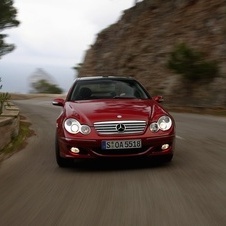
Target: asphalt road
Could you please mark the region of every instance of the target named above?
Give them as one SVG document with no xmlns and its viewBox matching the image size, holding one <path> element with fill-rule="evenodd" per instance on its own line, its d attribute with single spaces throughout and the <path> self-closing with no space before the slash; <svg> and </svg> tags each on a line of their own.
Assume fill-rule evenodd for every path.
<svg viewBox="0 0 226 226">
<path fill-rule="evenodd" d="M 166 226 L 188 226 L 199 226 L 226 225 L 226 118 L 188 114 L 173 114 L 176 120 L 177 128 L 176 153 L 172 163 L 164 165 L 157 165 L 147 161 L 110 161 L 106 162 L 100 161 L 77 162 L 73 167 L 66 169 L 59 168 L 55 161 L 54 149 L 55 119 L 60 112 L 60 108 L 52 106 L 50 100 L 42 99 L 18 101 L 16 103 L 20 108 L 22 114 L 27 116 L 32 122 L 32 127 L 37 135 L 30 138 L 28 146 L 24 149 L 3 162 L 0 166 L 0 226 L 43 226 L 47 225 L 62 226 Z"/>
</svg>

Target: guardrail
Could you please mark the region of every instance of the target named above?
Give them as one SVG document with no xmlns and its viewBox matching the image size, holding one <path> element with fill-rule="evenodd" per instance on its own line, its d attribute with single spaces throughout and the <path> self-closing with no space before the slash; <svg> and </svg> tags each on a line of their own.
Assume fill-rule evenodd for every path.
<svg viewBox="0 0 226 226">
<path fill-rule="evenodd" d="M 0 150 L 1 150 L 7 145 L 18 135 L 19 131 L 20 117 L 19 110 L 20 109 L 15 106 L 11 102 L 9 106 L 5 105 L 3 113 L 0 116 Z"/>
</svg>

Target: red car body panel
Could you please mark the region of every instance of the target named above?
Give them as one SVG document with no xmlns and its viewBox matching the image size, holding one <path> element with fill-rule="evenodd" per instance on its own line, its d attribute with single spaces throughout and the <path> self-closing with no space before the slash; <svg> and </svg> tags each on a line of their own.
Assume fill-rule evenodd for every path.
<svg viewBox="0 0 226 226">
<path fill-rule="evenodd" d="M 122 115 L 121 120 L 136 120 L 139 116 L 139 120 L 147 120 L 151 116 L 151 112 L 153 103 L 153 101 L 147 100 L 143 101 L 141 100 L 120 100 L 114 101 L 106 99 L 107 100 L 95 100 L 74 102 L 69 102 L 65 104 L 66 111 L 67 113 L 66 117 L 70 117 L 73 114 L 76 118 L 76 114 L 80 116 L 81 123 L 87 123 L 91 125 L 95 122 L 100 121 L 118 120 L 117 115 Z"/>
<path fill-rule="evenodd" d="M 59 138 L 59 144 L 61 151 L 61 157 L 78 158 L 94 158 L 99 156 L 106 157 L 126 157 L 124 156 L 159 155 L 168 154 L 173 152 L 173 147 L 175 135 L 174 127 L 166 132 L 159 131 L 158 133 L 153 133 L 149 130 L 148 126 L 143 134 L 139 135 L 125 135 L 121 134 L 117 135 L 98 135 L 93 126 L 93 122 L 119 120 L 117 121 L 130 120 L 138 120 L 136 119 L 147 121 L 148 125 L 152 121 L 157 120 L 161 115 L 166 114 L 165 110 L 152 100 L 139 101 L 129 100 L 121 100 L 114 103 L 110 100 L 101 101 L 95 100 L 88 101 L 83 101 L 74 103 L 70 102 L 65 103 L 64 110 L 57 121 L 58 126 L 57 131 Z M 142 146 L 144 147 L 144 151 L 132 154 L 121 153 L 117 155 L 117 151 L 111 154 L 98 153 L 95 150 L 101 147 L 101 140 L 113 140 L 136 139 L 138 138 L 142 140 Z M 65 118 L 69 118 L 72 117 L 78 120 L 82 123 L 88 124 L 91 128 L 91 133 L 88 135 L 79 134 L 73 135 L 64 130 L 63 123 Z M 165 151 L 156 150 L 156 146 L 162 147 L 160 145 L 166 143 L 170 143 L 172 147 Z M 78 154 L 70 152 L 70 147 L 76 147 L 84 151 Z M 116 117 L 119 115 L 123 116 L 120 120 Z"/>
</svg>

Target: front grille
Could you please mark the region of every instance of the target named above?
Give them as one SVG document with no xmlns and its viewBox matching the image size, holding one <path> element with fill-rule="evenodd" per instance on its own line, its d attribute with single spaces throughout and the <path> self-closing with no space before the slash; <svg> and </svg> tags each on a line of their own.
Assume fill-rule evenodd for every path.
<svg viewBox="0 0 226 226">
<path fill-rule="evenodd" d="M 145 129 L 146 125 L 146 122 L 144 121 L 107 121 L 105 122 L 98 122 L 94 123 L 94 127 L 98 134 L 134 134 L 143 133 Z"/>
</svg>

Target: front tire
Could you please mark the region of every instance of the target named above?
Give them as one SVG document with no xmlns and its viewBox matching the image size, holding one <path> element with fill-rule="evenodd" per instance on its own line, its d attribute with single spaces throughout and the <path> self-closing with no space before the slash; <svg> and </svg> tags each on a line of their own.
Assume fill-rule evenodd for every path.
<svg viewBox="0 0 226 226">
<path fill-rule="evenodd" d="M 55 142 L 55 149 L 56 161 L 59 167 L 64 168 L 69 167 L 72 162 L 70 159 L 67 159 L 60 156 L 60 149 L 57 137 L 56 135 Z"/>
</svg>

